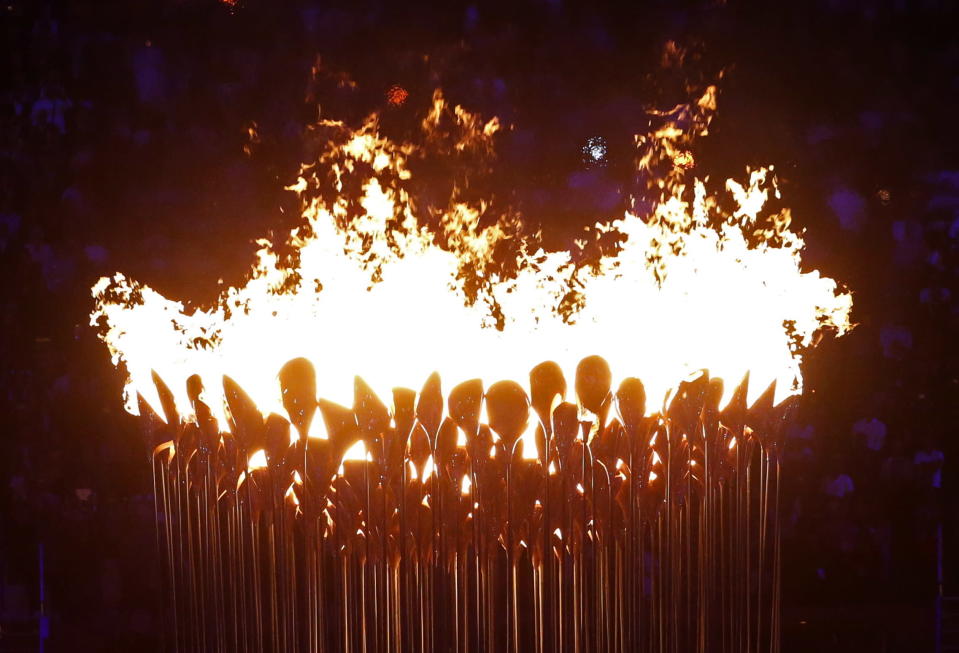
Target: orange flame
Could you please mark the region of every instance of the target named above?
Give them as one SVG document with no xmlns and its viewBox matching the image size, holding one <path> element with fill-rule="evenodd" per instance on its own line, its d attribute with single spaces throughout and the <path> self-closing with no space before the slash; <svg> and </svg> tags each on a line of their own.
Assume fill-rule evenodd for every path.
<svg viewBox="0 0 959 653">
<path fill-rule="evenodd" d="M 659 410 L 670 389 L 699 369 L 726 380 L 726 398 L 747 371 L 751 376 L 750 402 L 775 380 L 778 400 L 802 391 L 801 353 L 824 326 L 847 331 L 852 300 L 833 280 L 801 268 L 802 239 L 789 229 L 789 213 L 763 214 L 770 193 L 780 197 L 770 170 L 753 170 L 744 184 L 730 179 L 724 186 L 734 208 L 725 212 L 702 180 L 686 180 L 674 161 L 687 150 L 690 141 L 673 121 L 637 141 L 644 150 L 637 163 L 651 170 L 660 161 L 669 161 L 661 201 L 646 219 L 629 213 L 595 230 L 620 235 L 621 249 L 587 268 L 575 266 L 571 253 L 544 251 L 533 236 L 522 238 L 508 220 L 480 228 L 484 204 L 453 200 L 434 231 L 427 229 L 404 184 L 412 177 L 407 161 L 423 153 L 409 143 L 395 143 L 378 133 L 375 116 L 355 131 L 330 120 L 319 125 L 335 134 L 326 153 L 289 188 L 303 195 L 305 225 L 291 233 L 289 241 L 297 254 L 292 263 L 282 259 L 269 241 L 263 239 L 247 285 L 228 289 L 208 310 L 192 310 L 121 274 L 99 280 L 92 290 L 96 305 L 90 323 L 100 326 L 114 363 L 126 367 L 126 408 L 136 415 L 138 392 L 154 409 L 160 405 L 150 374 L 155 370 L 173 390 L 180 415 L 192 414 L 184 383 L 191 374 L 200 374 L 215 418 L 226 428 L 221 382 L 224 374 L 239 382 L 264 413 L 283 412 L 276 376 L 283 363 L 301 355 L 315 363 L 319 396 L 350 405 L 354 375 L 360 375 L 383 397 L 395 386 L 418 388 L 430 373 L 438 370 L 448 387 L 471 378 L 524 380 L 534 364 L 554 359 L 569 373 L 584 356 L 599 354 L 609 361 L 615 377 L 639 376 L 648 391 L 650 413 Z M 499 121 L 483 121 L 459 107 L 451 109 L 439 93 L 422 125 L 428 146 L 460 153 L 491 153 Z M 702 98 L 677 114 L 704 134 L 716 101 L 712 86 Z M 516 274 L 502 275 L 489 265 L 497 245 L 507 241 L 517 243 Z M 338 196 L 306 198 L 306 191 L 321 172 L 331 174 Z M 314 437 L 325 437 L 322 420 L 314 420 Z"/>
</svg>

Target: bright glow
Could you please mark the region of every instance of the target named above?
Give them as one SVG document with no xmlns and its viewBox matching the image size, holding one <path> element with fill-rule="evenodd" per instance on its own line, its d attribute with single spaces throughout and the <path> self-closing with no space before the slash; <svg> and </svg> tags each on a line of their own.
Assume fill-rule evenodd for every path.
<svg viewBox="0 0 959 653">
<path fill-rule="evenodd" d="M 560 393 L 556 393 L 553 397 L 550 407 L 550 416 L 554 413 L 556 408 L 563 402 L 563 397 Z"/>
<path fill-rule="evenodd" d="M 285 497 L 292 501 L 293 505 L 298 507 L 301 504 L 297 496 L 293 485 L 291 484 L 285 493 Z"/>
<path fill-rule="evenodd" d="M 468 474 L 464 474 L 462 478 L 461 485 L 461 493 L 465 496 L 470 494 L 471 488 L 471 481 Z"/>
<path fill-rule="evenodd" d="M 344 454 L 342 461 L 362 461 L 367 460 L 368 454 L 364 440 L 357 440 Z"/>
<path fill-rule="evenodd" d="M 308 436 L 309 438 L 326 440 L 330 438 L 326 426 L 325 421 L 321 415 L 317 414 L 309 425 Z"/>
<path fill-rule="evenodd" d="M 250 454 L 248 462 L 248 470 L 251 471 L 257 469 L 267 468 L 267 460 L 265 452 L 262 448 Z"/>
<path fill-rule="evenodd" d="M 243 287 L 227 289 L 212 308 L 190 308 L 120 274 L 99 280 L 92 289 L 96 304 L 90 323 L 100 325 L 114 362 L 127 371 L 126 409 L 137 414 L 137 392 L 161 415 L 151 373 L 154 369 L 170 387 L 181 416 L 193 414 L 184 382 L 194 372 L 202 377 L 211 408 L 222 429 L 227 427 L 221 381 L 224 374 L 236 380 L 264 413 L 284 414 L 276 376 L 283 363 L 301 355 L 316 363 L 319 396 L 351 406 L 354 375 L 361 375 L 383 399 L 397 386 L 419 388 L 431 372 L 440 371 L 445 389 L 477 376 L 487 384 L 505 378 L 525 380 L 531 368 L 544 360 L 556 360 L 571 380 L 578 361 L 591 354 L 603 355 L 613 368 L 614 389 L 625 376 L 639 376 L 646 387 L 649 413 L 659 412 L 668 390 L 697 369 L 726 380 L 724 402 L 747 371 L 751 373 L 750 403 L 777 380 L 777 401 L 801 391 L 800 355 L 822 327 L 849 328 L 850 295 L 839 291 L 834 281 L 801 267 L 802 238 L 789 229 L 789 213 L 762 213 L 770 191 L 779 195 L 769 170 L 753 170 L 745 182 L 727 181 L 727 212 L 701 181 L 672 176 L 661 184 L 663 198 L 649 216 L 626 214 L 593 230 L 620 234 L 621 252 L 575 271 L 571 252 L 543 252 L 535 235 L 524 239 L 506 224 L 479 226 L 483 203 L 450 205 L 435 234 L 428 231 L 401 181 L 412 177 L 406 162 L 414 145 L 394 142 L 379 134 L 375 118 L 356 131 L 327 122 L 349 136 L 328 145 L 328 152 L 290 188 L 303 192 L 318 169 L 363 190 L 359 197 L 304 201 L 304 227 L 293 231 L 288 241 L 298 252 L 296 267 L 282 261 L 270 241 L 262 240 L 250 278 Z M 458 107 L 452 111 L 438 93 L 422 129 L 435 130 L 441 116 L 452 115 L 465 132 L 456 148 L 490 150 L 498 121 L 484 122 Z M 478 302 L 466 302 L 464 280 L 483 268 L 498 244 L 520 241 L 516 278 L 486 278 Z M 681 142 L 679 125 L 671 125 L 650 137 L 674 156 Z M 321 416 L 313 420 L 309 437 L 327 437 Z M 350 199 L 362 206 L 362 215 L 346 225 Z M 490 304 L 502 309 L 502 330 L 497 330 Z M 697 110 L 714 109 L 714 98 L 707 93 Z M 572 307 L 560 301 L 572 292 L 583 300 Z M 389 337 L 384 337 L 384 316 L 401 316 L 389 322 Z"/>
<path fill-rule="evenodd" d="M 431 454 L 427 459 L 424 465 L 422 476 L 422 482 L 425 483 L 434 472 L 434 460 Z"/>
<path fill-rule="evenodd" d="M 536 432 L 539 422 L 534 419 L 530 419 L 526 430 L 521 437 L 521 455 L 524 460 L 532 460 L 538 458 L 538 446 L 536 440 Z"/>
</svg>

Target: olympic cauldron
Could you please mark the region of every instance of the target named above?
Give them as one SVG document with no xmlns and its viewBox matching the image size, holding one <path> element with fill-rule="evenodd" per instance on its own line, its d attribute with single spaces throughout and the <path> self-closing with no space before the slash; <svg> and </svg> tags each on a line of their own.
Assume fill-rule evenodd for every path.
<svg viewBox="0 0 959 653">
<path fill-rule="evenodd" d="M 186 382 L 195 415 L 181 420 L 170 389 L 154 374 L 163 418 L 140 397 L 140 415 L 151 456 L 157 503 L 158 543 L 165 572 L 168 630 L 176 651 L 778 651 L 780 586 L 779 484 L 783 427 L 795 403 L 795 397 L 773 406 L 775 385 L 747 407 L 748 376 L 721 409 L 722 382 L 704 373 L 677 386 L 663 410 L 647 415 L 646 393 L 638 378 L 627 378 L 615 389 L 607 362 L 596 355 L 580 361 L 571 390 L 559 365 L 547 361 L 530 370 L 528 392 L 517 382 L 468 381 L 444 392 L 439 374 L 430 376 L 419 391 L 397 387 L 385 401 L 357 376 L 352 407 L 317 398 L 314 365 L 302 358 L 289 361 L 278 375 L 286 414 L 264 416 L 242 388 L 227 376 L 223 380 L 229 429 L 222 433 L 203 398 L 199 376 Z"/>
</svg>

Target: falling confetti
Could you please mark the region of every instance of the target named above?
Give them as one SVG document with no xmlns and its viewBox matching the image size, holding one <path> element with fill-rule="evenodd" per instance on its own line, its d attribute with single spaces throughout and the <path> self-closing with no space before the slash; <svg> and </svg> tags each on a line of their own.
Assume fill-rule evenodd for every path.
<svg viewBox="0 0 959 653">
<path fill-rule="evenodd" d="M 605 166 L 607 162 L 608 147 L 605 139 L 601 137 L 590 137 L 586 142 L 582 149 L 584 162 L 589 166 Z"/>
</svg>

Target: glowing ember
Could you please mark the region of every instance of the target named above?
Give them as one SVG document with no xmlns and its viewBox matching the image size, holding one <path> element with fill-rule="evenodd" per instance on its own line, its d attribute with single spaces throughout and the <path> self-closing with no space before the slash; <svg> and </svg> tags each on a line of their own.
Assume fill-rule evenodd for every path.
<svg viewBox="0 0 959 653">
<path fill-rule="evenodd" d="M 409 94 L 406 89 L 398 85 L 394 85 L 387 91 L 386 95 L 387 101 L 391 106 L 396 107 L 402 106 L 408 98 Z"/>
<path fill-rule="evenodd" d="M 115 363 L 126 367 L 126 409 L 136 414 L 138 393 L 160 414 L 153 370 L 171 387 L 179 414 L 192 415 L 185 380 L 196 373 L 204 380 L 205 399 L 223 430 L 226 423 L 222 387 L 224 374 L 239 383 L 264 414 L 283 411 L 275 377 L 285 362 L 302 355 L 316 364 L 318 396 L 349 405 L 358 374 L 382 397 L 398 386 L 418 388 L 434 369 L 450 387 L 477 376 L 488 383 L 504 378 L 524 380 L 533 365 L 555 359 L 568 374 L 584 356 L 599 354 L 613 365 L 614 387 L 626 376 L 640 376 L 650 398 L 648 412 L 659 411 L 669 390 L 701 369 L 727 381 L 725 400 L 748 371 L 751 401 L 776 380 L 778 400 L 801 391 L 800 354 L 822 328 L 848 329 L 851 295 L 838 291 L 835 281 L 801 268 L 802 239 L 789 229 L 789 212 L 763 213 L 770 194 L 780 197 L 769 170 L 752 171 L 745 182 L 727 181 L 723 198 L 700 181 L 669 176 L 656 182 L 664 194 L 651 216 L 631 215 L 596 225 L 596 232 L 618 234 L 621 248 L 588 266 L 576 266 L 571 252 L 544 252 L 535 235 L 520 237 L 511 223 L 479 227 L 482 204 L 453 201 L 431 232 L 408 191 L 410 156 L 430 156 L 430 151 L 380 136 L 375 116 L 357 131 L 330 120 L 317 126 L 333 134 L 327 153 L 290 188 L 304 195 L 304 226 L 291 232 L 294 260 L 283 260 L 265 239 L 246 286 L 227 289 L 212 308 L 192 310 L 121 274 L 101 279 L 92 290 L 97 305 L 90 322 L 100 326 Z M 499 121 L 484 122 L 459 107 L 450 108 L 437 92 L 432 110 L 422 124 L 428 146 L 467 154 L 490 152 Z M 636 139 L 644 149 L 638 164 L 652 170 L 661 160 L 672 161 L 689 143 L 671 122 L 649 137 Z M 700 101 L 672 114 L 704 132 L 715 101 L 713 88 Z M 518 252 L 514 275 L 491 272 L 494 248 L 510 241 Z M 336 196 L 305 197 L 324 174 L 331 179 Z"/>
</svg>

